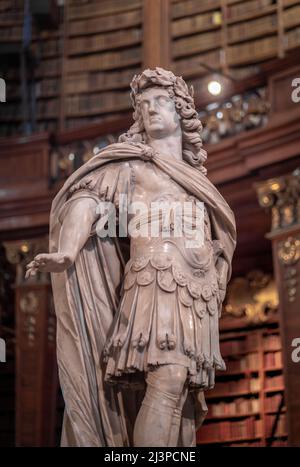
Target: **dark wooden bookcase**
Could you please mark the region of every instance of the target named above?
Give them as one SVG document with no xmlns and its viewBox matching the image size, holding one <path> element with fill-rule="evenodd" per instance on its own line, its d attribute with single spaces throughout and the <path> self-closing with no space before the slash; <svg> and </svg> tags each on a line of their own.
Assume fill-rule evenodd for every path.
<svg viewBox="0 0 300 467">
<path fill-rule="evenodd" d="M 206 398 L 209 410 L 205 421 L 197 434 L 197 445 L 251 446 L 285 446 L 287 442 L 286 421 L 286 412 L 284 402 L 284 389 L 282 359 L 282 351 L 277 314 L 262 325 L 239 329 L 234 326 L 234 319 L 232 319 L 232 329 L 221 330 L 221 351 L 227 366 L 226 372 L 218 372 L 214 389 L 206 393 Z"/>
</svg>

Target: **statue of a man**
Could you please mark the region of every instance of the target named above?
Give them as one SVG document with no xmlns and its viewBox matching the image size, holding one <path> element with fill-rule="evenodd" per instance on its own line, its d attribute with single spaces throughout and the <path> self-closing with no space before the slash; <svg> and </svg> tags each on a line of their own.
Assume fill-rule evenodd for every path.
<svg viewBox="0 0 300 467">
<path fill-rule="evenodd" d="M 65 411 L 62 444 L 72 446 L 195 446 L 195 432 L 204 417 L 206 409 L 203 391 L 213 387 L 215 369 L 226 369 L 219 350 L 218 320 L 231 270 L 231 262 L 236 242 L 235 217 L 224 199 L 208 179 L 203 164 L 207 158 L 200 139 L 201 124 L 194 106 L 193 94 L 182 78 L 160 68 L 136 75 L 131 83 L 134 123 L 127 133 L 121 136 L 118 143 L 107 146 L 72 175 L 53 201 L 50 222 L 50 254 L 39 254 L 28 266 L 28 276 L 39 271 L 51 272 L 57 320 L 57 351 L 60 381 L 65 401 Z M 119 209 L 119 235 L 102 236 L 105 221 L 109 219 L 98 206 L 110 202 Z M 191 226 L 201 226 L 203 240 L 200 244 L 189 243 L 191 229 L 185 229 L 181 235 L 176 235 L 174 226 L 178 215 Z M 130 258 L 125 261 L 120 238 L 120 229 L 124 227 L 120 210 L 125 205 L 128 215 L 126 225 L 130 242 Z M 186 202 L 192 207 L 187 215 L 182 208 Z M 153 204 L 158 203 L 159 209 L 152 209 Z M 147 209 L 131 209 L 138 205 Z"/>
</svg>

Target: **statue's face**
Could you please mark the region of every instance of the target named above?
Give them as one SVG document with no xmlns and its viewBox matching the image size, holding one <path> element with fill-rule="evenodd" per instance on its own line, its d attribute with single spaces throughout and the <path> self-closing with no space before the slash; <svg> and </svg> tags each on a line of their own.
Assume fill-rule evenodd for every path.
<svg viewBox="0 0 300 467">
<path fill-rule="evenodd" d="M 180 120 L 180 116 L 177 114 L 174 102 L 169 96 L 167 90 L 161 88 L 157 88 L 149 88 L 142 92 L 141 99 L 141 110 L 146 134 L 152 138 L 158 139 L 177 134 L 181 131 Z"/>
</svg>

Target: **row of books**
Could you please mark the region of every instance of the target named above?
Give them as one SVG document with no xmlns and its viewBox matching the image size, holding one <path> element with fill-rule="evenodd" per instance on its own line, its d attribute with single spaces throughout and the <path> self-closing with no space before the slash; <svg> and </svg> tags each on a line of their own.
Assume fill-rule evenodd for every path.
<svg viewBox="0 0 300 467">
<path fill-rule="evenodd" d="M 228 26 L 228 33 L 227 38 L 228 42 L 239 41 L 252 38 L 258 36 L 262 34 L 272 33 L 277 27 L 277 14 L 273 14 L 261 18 L 250 21 L 243 22 L 238 24 Z M 299 24 L 299 18 L 298 21 Z"/>
<path fill-rule="evenodd" d="M 102 123 L 106 121 L 110 121 L 113 119 L 118 119 L 124 117 L 124 114 L 120 112 L 117 112 L 113 114 L 101 115 L 94 116 L 78 117 L 71 117 L 66 118 L 66 128 L 73 128 L 82 126 L 94 123 Z M 128 129 L 126 128 L 125 127 L 124 132 Z"/>
<path fill-rule="evenodd" d="M 285 436 L 287 432 L 286 415 L 287 414 L 281 414 L 278 419 L 277 425 L 276 427 L 275 436 Z M 266 418 L 266 428 L 267 436 L 271 436 L 274 423 L 276 419 L 276 415 L 267 415 Z"/>
<path fill-rule="evenodd" d="M 262 420 L 258 419 L 257 421 L 254 417 L 250 417 L 242 420 L 232 421 L 225 421 L 214 423 L 205 423 L 200 429 L 197 434 L 197 441 L 202 444 L 209 443 L 214 443 L 230 441 L 260 437 L 262 433 Z"/>
<path fill-rule="evenodd" d="M 172 37 L 177 37 L 191 34 L 197 32 L 204 31 L 210 28 L 210 27 L 221 26 L 222 22 L 222 15 L 220 10 L 216 10 L 211 12 L 190 17 L 182 18 L 172 21 L 171 28 Z"/>
<path fill-rule="evenodd" d="M 230 374 L 230 372 L 234 372 L 252 370 L 257 370 L 259 367 L 259 363 L 258 354 L 259 353 L 255 352 L 254 353 L 250 353 L 242 357 L 241 357 L 237 360 L 226 360 L 227 370 Z"/>
<path fill-rule="evenodd" d="M 173 4 L 171 10 L 172 18 L 177 18 L 194 15 L 195 14 L 213 10 L 221 7 L 221 0 L 201 0 L 201 2 L 198 0 L 182 0 Z"/>
<path fill-rule="evenodd" d="M 235 19 L 239 20 L 239 16 L 247 15 L 246 14 L 261 10 L 268 7 L 272 5 L 273 1 L 271 0 L 248 0 L 236 4 L 230 5 L 227 6 L 227 17 L 231 19 Z"/>
<path fill-rule="evenodd" d="M 283 12 L 283 24 L 286 28 L 294 26 L 299 25 L 300 17 L 300 4 L 288 9 Z"/>
<path fill-rule="evenodd" d="M 221 346 L 221 352 L 223 356 L 224 357 L 234 355 L 236 355 L 240 353 L 245 352 L 248 346 L 248 342 L 247 342 L 246 338 L 241 338 L 243 339 L 233 340 L 221 341 L 220 348 Z"/>
<path fill-rule="evenodd" d="M 0 29 L 1 40 L 2 42 L 9 41 L 21 41 L 22 39 L 22 34 L 23 28 L 21 24 L 20 26 L 16 26 L 2 27 Z"/>
<path fill-rule="evenodd" d="M 258 392 L 261 388 L 261 380 L 258 378 L 240 378 L 242 379 L 223 382 L 218 382 L 215 387 L 212 391 L 210 391 L 209 395 L 213 395 L 214 397 L 235 394 L 250 392 Z"/>
<path fill-rule="evenodd" d="M 2 25 L 3 23 L 4 26 L 5 22 L 13 23 L 11 22 L 18 23 L 22 23 L 24 17 L 23 10 L 23 9 L 18 10 L 14 9 L 11 9 L 1 10 L 1 5 L 0 7 L 0 18 Z"/>
<path fill-rule="evenodd" d="M 3 137 L 14 135 L 21 132 L 22 127 L 20 123 L 15 123 L 10 120 L 8 123 L 3 123 L 1 120 L 1 115 L 0 117 L 0 123 L 1 121 L 0 128 L 0 136 Z"/>
<path fill-rule="evenodd" d="M 8 122 L 12 124 L 18 122 L 22 122 L 22 111 L 20 102 L 7 102 L 0 106 L 0 122 Z M 36 116 L 37 119 L 49 118 L 54 119 L 58 118 L 59 112 L 59 101 L 58 97 L 53 99 L 50 99 L 38 101 L 36 107 L 37 111 Z"/>
<path fill-rule="evenodd" d="M 274 394 L 276 395 L 269 396 L 265 398 L 265 407 L 266 411 L 277 411 L 281 403 L 282 399 L 282 394 Z"/>
<path fill-rule="evenodd" d="M 105 71 L 81 73 L 66 76 L 65 89 L 66 94 L 78 94 L 86 92 L 91 92 L 110 89 L 118 89 L 123 88 L 128 89 L 128 84 L 132 79 L 133 76 L 138 73 L 140 69 L 136 67 L 117 71 Z"/>
<path fill-rule="evenodd" d="M 216 48 L 221 47 L 221 30 L 216 31 L 208 32 L 174 40 L 172 43 L 172 54 L 174 58 L 204 52 Z"/>
<path fill-rule="evenodd" d="M 220 402 L 210 405 L 209 406 L 209 410 L 208 415 L 214 417 L 219 417 L 229 415 L 227 416 L 234 415 L 241 415 L 245 414 L 258 413 L 260 410 L 260 400 L 257 398 L 243 398 L 237 397 L 234 401 L 230 402 Z"/>
<path fill-rule="evenodd" d="M 82 20 L 73 21 L 69 21 L 69 28 L 68 32 L 69 36 L 75 36 L 80 35 L 93 34 L 99 32 L 109 31 L 117 29 L 121 29 L 125 28 L 134 27 L 142 23 L 142 11 L 140 9 L 126 12 L 119 14 L 107 15 L 103 18 L 99 17 L 93 17 Z"/>
<path fill-rule="evenodd" d="M 47 131 L 49 132 L 54 131 L 58 129 L 58 121 L 56 120 L 45 120 L 41 121 L 38 121 L 35 126 L 35 130 L 38 132 L 42 132 Z"/>
<path fill-rule="evenodd" d="M 22 122 L 13 122 L 9 119 L 7 123 L 0 122 L 0 136 L 2 137 L 7 136 L 14 135 L 18 133 L 21 133 L 23 127 Z M 34 131 L 39 132 L 49 131 L 49 132 L 57 130 L 58 126 L 58 124 L 57 120 L 45 120 L 36 122 L 34 127 Z M 0 121 L 1 121 L 1 117 L 0 116 Z"/>
<path fill-rule="evenodd" d="M 256 397 L 248 398 L 242 397 L 238 397 L 232 401 L 228 402 L 217 402 L 213 404 L 209 404 L 208 408 L 209 408 L 208 414 L 212 417 L 218 417 L 234 415 L 240 415 L 254 413 L 259 413 L 261 410 L 260 404 L 260 400 Z M 277 394 L 265 397 L 265 408 L 266 412 L 276 412 L 281 404 L 282 398 L 282 394 Z"/>
<path fill-rule="evenodd" d="M 0 3 L 0 12 L 13 11 L 16 9 L 23 8 L 23 6 L 24 0 L 14 0 L 13 2 L 10 0 L 1 0 Z"/>
<path fill-rule="evenodd" d="M 283 376 L 281 373 L 280 375 L 272 376 L 267 377 L 265 381 L 265 389 L 271 389 L 282 388 L 284 384 L 284 381 Z"/>
<path fill-rule="evenodd" d="M 226 444 L 227 447 L 263 447 L 265 446 L 263 442 L 264 441 L 251 441 L 244 443 L 245 442 L 239 443 Z M 287 447 L 287 440 L 285 439 L 274 439 L 276 440 L 272 440 L 272 447 Z"/>
<path fill-rule="evenodd" d="M 36 83 L 36 97 L 38 98 L 43 96 L 43 97 L 59 95 L 58 94 L 60 91 L 60 79 L 58 78 L 51 78 L 47 79 L 41 80 Z"/>
<path fill-rule="evenodd" d="M 97 94 L 86 94 L 67 96 L 65 104 L 66 104 L 66 115 L 70 116 L 74 115 L 91 114 L 104 113 L 113 111 L 118 110 L 122 110 L 131 109 L 131 105 L 130 98 L 128 91 L 115 91 L 113 92 L 109 92 Z"/>
<path fill-rule="evenodd" d="M 281 348 L 281 342 L 280 335 L 278 334 L 270 334 L 265 336 L 264 337 L 263 343 L 264 347 L 264 350 L 268 350 L 272 351 L 273 350 L 277 350 Z"/>
<path fill-rule="evenodd" d="M 59 101 L 58 97 L 53 99 L 50 99 L 38 101 L 36 107 L 37 111 L 36 116 L 37 119 L 54 119 L 58 118 L 59 114 Z M 6 102 L 5 104 L 0 106 L 0 122 L 10 122 L 10 123 L 22 121 L 22 115 L 21 104 L 18 102 Z"/>
<path fill-rule="evenodd" d="M 208 66 L 214 67 L 217 71 L 221 66 L 221 49 L 217 49 L 215 50 L 201 54 L 201 56 L 197 56 L 188 58 L 183 58 L 177 59 L 173 61 L 173 70 L 175 74 L 180 76 L 182 75 L 186 78 L 196 74 L 199 78 L 199 76 L 207 74 L 207 68 L 201 67 L 201 63 L 204 63 Z"/>
<path fill-rule="evenodd" d="M 82 70 L 91 71 L 114 69 L 126 67 L 140 63 L 142 59 L 142 52 L 141 47 L 133 47 L 119 51 L 108 52 L 70 59 L 68 59 L 66 64 L 67 72 L 70 73 L 82 72 Z"/>
<path fill-rule="evenodd" d="M 126 2 L 123 0 L 101 0 L 103 1 L 89 2 L 84 4 L 80 3 L 79 5 L 70 5 L 69 10 L 69 19 L 80 19 L 86 17 L 93 17 L 98 16 L 100 17 L 106 15 L 117 13 L 121 11 L 129 11 L 135 9 L 140 9 L 142 6 L 142 0 L 126 0 Z"/>
<path fill-rule="evenodd" d="M 45 59 L 40 61 L 36 69 L 35 74 L 37 79 L 53 77 L 62 75 L 61 74 L 61 59 L 59 58 L 52 58 L 48 59 Z"/>
<path fill-rule="evenodd" d="M 18 102 L 6 102 L 0 105 L 0 122 L 12 120 L 13 121 L 21 121 L 22 117 L 21 104 Z"/>
<path fill-rule="evenodd" d="M 90 35 L 72 38 L 71 37 L 68 43 L 68 55 L 84 54 L 88 54 L 99 51 L 103 51 L 115 48 L 132 46 L 141 43 L 142 37 L 142 28 L 134 28 L 104 33 L 105 34 Z"/>
<path fill-rule="evenodd" d="M 294 29 L 287 32 L 286 35 L 286 49 L 292 49 L 300 46 L 300 27 L 298 27 Z"/>
<path fill-rule="evenodd" d="M 37 103 L 37 117 L 40 118 L 58 118 L 59 114 L 60 106 L 60 99 L 58 98 L 51 98 L 49 99 L 43 100 L 39 100 Z"/>
<path fill-rule="evenodd" d="M 221 341 L 221 352 L 224 357 L 229 356 L 234 356 L 243 353 L 248 352 L 250 353 L 257 350 L 259 345 L 259 339 L 257 334 L 253 333 L 246 336 L 242 336 L 241 338 L 232 340 L 227 340 Z M 266 351 L 279 350 L 281 346 L 281 340 L 279 334 L 266 334 L 263 338 L 263 349 Z"/>
<path fill-rule="evenodd" d="M 282 355 L 281 351 L 275 351 L 273 352 L 269 352 L 264 355 L 264 363 L 265 367 L 270 368 L 275 367 L 277 368 L 282 367 Z"/>
<path fill-rule="evenodd" d="M 40 56 L 45 57 L 57 55 L 60 55 L 62 52 L 62 41 L 58 38 L 52 38 L 54 39 L 42 40 L 38 40 L 33 43 L 31 47 L 33 52 L 35 56 L 40 57 Z"/>
<path fill-rule="evenodd" d="M 274 57 L 277 55 L 277 35 L 272 36 L 264 38 L 228 47 L 227 60 L 229 66 L 234 66 L 245 63 L 250 62 L 254 62 Z"/>
</svg>

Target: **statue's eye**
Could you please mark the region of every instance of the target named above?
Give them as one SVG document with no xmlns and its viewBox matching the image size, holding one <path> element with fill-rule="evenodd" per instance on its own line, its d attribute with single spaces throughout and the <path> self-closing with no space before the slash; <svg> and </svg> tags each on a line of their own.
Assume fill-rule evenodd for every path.
<svg viewBox="0 0 300 467">
<path fill-rule="evenodd" d="M 169 102 L 169 98 L 166 96 L 160 96 L 158 99 L 159 106 L 160 105 L 165 105 Z"/>
</svg>

